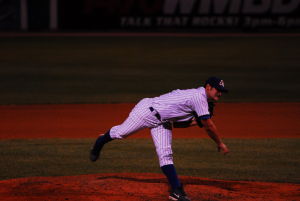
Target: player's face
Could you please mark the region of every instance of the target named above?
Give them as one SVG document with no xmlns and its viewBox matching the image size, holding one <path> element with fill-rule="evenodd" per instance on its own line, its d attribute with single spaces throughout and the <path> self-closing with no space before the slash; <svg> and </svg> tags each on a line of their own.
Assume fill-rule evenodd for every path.
<svg viewBox="0 0 300 201">
<path fill-rule="evenodd" d="M 208 85 L 206 88 L 207 95 L 208 99 L 215 100 L 213 101 L 218 101 L 222 95 L 222 92 L 219 91 L 213 87 L 212 87 Z"/>
</svg>

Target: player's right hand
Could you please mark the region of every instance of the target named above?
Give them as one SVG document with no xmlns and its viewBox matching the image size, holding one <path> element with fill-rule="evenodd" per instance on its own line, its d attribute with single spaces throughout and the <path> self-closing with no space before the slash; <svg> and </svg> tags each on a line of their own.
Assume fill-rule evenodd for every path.
<svg viewBox="0 0 300 201">
<path fill-rule="evenodd" d="M 218 152 L 221 152 L 225 155 L 229 153 L 229 149 L 227 147 L 224 143 L 220 143 L 218 146 Z"/>
</svg>

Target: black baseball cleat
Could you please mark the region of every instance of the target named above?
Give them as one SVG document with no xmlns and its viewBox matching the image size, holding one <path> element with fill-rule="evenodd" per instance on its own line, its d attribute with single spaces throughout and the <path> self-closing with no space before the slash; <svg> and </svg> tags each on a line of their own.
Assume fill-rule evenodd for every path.
<svg viewBox="0 0 300 201">
<path fill-rule="evenodd" d="M 96 150 L 92 148 L 90 151 L 90 159 L 93 163 L 94 162 L 97 160 L 98 160 L 100 154 L 101 148 L 100 150 Z"/>
<path fill-rule="evenodd" d="M 179 187 L 175 189 L 172 190 L 169 196 L 169 199 L 175 201 L 191 201 L 187 196 L 183 189 L 182 185 L 181 187 Z"/>
<path fill-rule="evenodd" d="M 91 148 L 89 157 L 92 162 L 96 162 L 94 161 L 98 160 L 100 153 L 103 147 L 104 143 L 98 143 L 100 142 L 100 138 L 104 135 L 101 135 L 96 141 L 92 148 Z"/>
</svg>

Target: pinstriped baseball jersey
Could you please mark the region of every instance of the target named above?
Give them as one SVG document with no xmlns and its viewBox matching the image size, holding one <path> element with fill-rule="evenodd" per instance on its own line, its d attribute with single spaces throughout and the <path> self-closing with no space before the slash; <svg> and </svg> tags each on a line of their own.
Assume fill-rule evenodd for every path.
<svg viewBox="0 0 300 201">
<path fill-rule="evenodd" d="M 204 86 L 199 88 L 193 89 L 180 90 L 178 89 L 166 94 L 160 96 L 153 99 L 152 106 L 160 115 L 163 121 L 182 121 L 187 120 L 193 118 L 193 112 L 196 112 L 199 117 L 209 115 L 207 97 Z"/>
</svg>

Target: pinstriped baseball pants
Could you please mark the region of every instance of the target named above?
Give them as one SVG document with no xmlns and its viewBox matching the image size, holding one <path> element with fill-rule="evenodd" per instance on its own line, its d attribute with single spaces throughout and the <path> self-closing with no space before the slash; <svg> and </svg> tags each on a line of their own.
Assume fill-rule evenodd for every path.
<svg viewBox="0 0 300 201">
<path fill-rule="evenodd" d="M 153 141 L 155 145 L 157 154 L 159 161 L 161 167 L 169 164 L 173 164 L 172 139 L 172 131 L 170 123 L 164 123 L 159 120 L 155 117 L 156 111 L 151 112 L 149 108 L 152 102 L 150 98 L 143 99 L 133 108 L 128 117 L 122 124 L 115 126 L 110 129 L 110 134 L 111 138 L 116 139 L 121 139 L 125 138 L 134 133 L 142 129 L 146 128 L 150 128 L 151 133 Z"/>
</svg>

